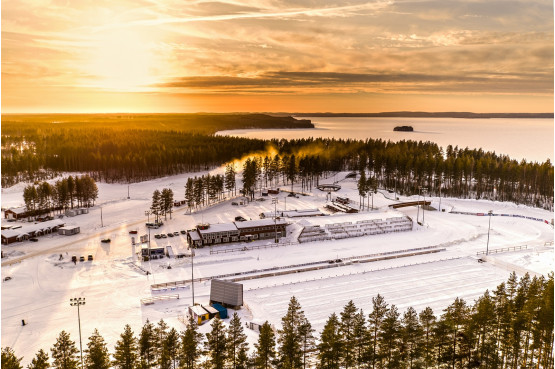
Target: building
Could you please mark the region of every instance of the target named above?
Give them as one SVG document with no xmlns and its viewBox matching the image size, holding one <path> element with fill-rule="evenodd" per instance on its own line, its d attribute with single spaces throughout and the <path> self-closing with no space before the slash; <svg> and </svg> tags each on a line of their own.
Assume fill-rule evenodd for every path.
<svg viewBox="0 0 555 369">
<path fill-rule="evenodd" d="M 199 305 L 196 305 L 188 307 L 189 314 L 198 325 L 200 325 L 209 320 L 209 314 L 204 308 Z"/>
<path fill-rule="evenodd" d="M 187 240 L 190 246 L 195 247 L 202 247 L 208 245 L 214 245 L 224 243 L 243 241 L 249 241 L 261 239 L 273 239 L 276 235 L 277 230 L 277 238 L 285 237 L 287 222 L 281 218 L 276 221 L 272 219 L 262 219 L 260 220 L 255 220 L 240 222 L 198 225 L 196 229 L 187 232 Z"/>
<path fill-rule="evenodd" d="M 209 319 L 211 319 L 217 316 L 218 314 L 218 310 L 213 307 L 209 305 L 201 305 L 204 310 L 208 312 L 209 316 Z"/>
<path fill-rule="evenodd" d="M 315 207 L 314 209 L 305 209 L 283 210 L 278 210 L 277 213 L 272 211 L 260 213 L 259 215 L 261 219 L 272 218 L 276 215 L 279 217 L 296 218 L 301 217 L 324 216 L 325 214 Z"/>
<path fill-rule="evenodd" d="M 13 227 L 9 229 L 2 230 L 1 235 L 2 244 L 7 244 L 18 241 L 22 241 L 47 234 L 57 233 L 59 228 L 64 226 L 66 224 L 62 221 L 58 220 L 52 220 L 48 221 L 34 224 L 26 224 L 21 226 Z"/>
<path fill-rule="evenodd" d="M 228 318 L 227 308 L 217 303 L 213 303 L 212 306 L 214 308 L 218 311 L 218 316 L 220 319 L 224 319 Z"/>
<path fill-rule="evenodd" d="M 268 239 L 286 237 L 286 230 L 287 222 L 283 219 L 262 219 L 260 220 L 255 220 L 240 222 L 235 222 L 235 225 L 239 231 L 239 241 L 248 241 L 262 239 Z"/>
<path fill-rule="evenodd" d="M 25 218 L 29 216 L 30 215 L 27 211 L 26 207 L 20 207 L 18 208 L 13 208 L 5 210 L 5 219 L 15 219 L 17 220 Z"/>
<path fill-rule="evenodd" d="M 65 227 L 60 227 L 58 230 L 58 234 L 63 235 L 74 235 L 80 233 L 80 227 L 76 226 L 63 226 Z"/>
<path fill-rule="evenodd" d="M 238 308 L 243 305 L 243 284 L 228 281 L 215 279 L 211 279 L 211 283 L 210 298 L 210 302 L 214 307 L 214 303 L 219 304 L 225 307 L 229 307 Z"/>
</svg>

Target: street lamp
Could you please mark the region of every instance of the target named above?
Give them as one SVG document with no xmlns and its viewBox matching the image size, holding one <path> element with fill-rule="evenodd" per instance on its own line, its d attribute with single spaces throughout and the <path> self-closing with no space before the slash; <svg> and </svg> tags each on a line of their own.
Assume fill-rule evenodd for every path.
<svg viewBox="0 0 555 369">
<path fill-rule="evenodd" d="M 152 212 L 148 210 L 144 212 L 145 216 L 147 216 L 147 222 L 149 222 L 149 216 L 151 213 Z"/>
<path fill-rule="evenodd" d="M 275 206 L 274 223 L 275 221 L 275 241 L 276 245 L 278 243 L 277 230 L 277 205 L 278 201 L 277 197 L 273 197 L 275 198 L 272 198 L 272 204 L 276 205 Z"/>
<path fill-rule="evenodd" d="M 81 361 L 81 365 L 82 369 L 83 369 L 83 364 L 82 345 L 81 333 L 80 318 L 80 313 L 79 306 L 84 305 L 85 305 L 85 298 L 71 298 L 70 301 L 70 306 L 77 306 L 78 314 L 79 333 L 80 345 Z"/>
<path fill-rule="evenodd" d="M 487 256 L 489 252 L 489 244 L 490 232 L 491 222 L 492 210 L 489 210 L 488 213 L 489 218 L 488 227 L 488 234 L 487 241 L 486 256 Z"/>
</svg>

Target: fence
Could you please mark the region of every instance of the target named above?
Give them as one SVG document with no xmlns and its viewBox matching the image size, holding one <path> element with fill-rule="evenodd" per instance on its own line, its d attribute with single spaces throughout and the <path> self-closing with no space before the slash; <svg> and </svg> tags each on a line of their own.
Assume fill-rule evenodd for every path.
<svg viewBox="0 0 555 369">
<path fill-rule="evenodd" d="M 210 254 L 217 254 L 235 252 L 247 251 L 261 249 L 272 248 L 284 246 L 299 245 L 299 243 L 297 242 L 287 242 L 285 243 L 274 243 L 266 245 L 260 245 L 247 247 L 247 246 L 239 248 L 228 249 L 210 250 Z"/>
<path fill-rule="evenodd" d="M 238 278 L 252 274 L 265 273 L 265 277 L 299 272 L 320 269 L 324 267 L 316 267 L 313 269 L 299 270 L 294 268 L 299 268 L 321 264 L 326 264 L 325 267 L 334 267 L 348 265 L 341 262 L 328 265 L 329 260 L 318 261 L 299 264 L 267 268 L 241 272 L 231 273 L 214 276 L 206 277 L 162 283 L 152 284 L 151 291 L 165 291 L 180 288 L 184 288 L 192 282 L 199 282 L 232 277 L 237 277 L 230 280 L 234 281 L 261 278 L 257 276 L 254 278 Z M 433 253 L 446 250 L 443 248 L 439 248 L 436 246 L 428 246 L 426 247 L 416 248 L 378 253 L 374 254 L 350 257 L 342 259 L 347 261 L 372 257 L 376 258 L 376 260 L 361 261 L 364 262 L 376 261 L 394 258 L 396 257 L 391 255 L 398 255 L 398 257 L 411 256 L 429 253 Z M 290 268 L 292 270 L 283 271 Z M 272 273 L 266 273 L 267 272 L 274 272 Z"/>
<path fill-rule="evenodd" d="M 516 246 L 504 248 L 493 249 L 486 252 L 487 251 L 480 251 L 475 254 L 477 255 L 481 255 L 494 254 L 504 252 L 508 252 L 513 251 L 526 249 L 528 248 L 527 245 L 519 245 L 521 246 Z"/>
<path fill-rule="evenodd" d="M 155 296 L 144 298 L 141 299 L 141 303 L 144 305 L 149 305 L 153 304 L 157 301 L 161 301 L 175 299 L 179 299 L 179 295 L 177 294 L 173 294 L 171 295 L 163 295 Z"/>
</svg>

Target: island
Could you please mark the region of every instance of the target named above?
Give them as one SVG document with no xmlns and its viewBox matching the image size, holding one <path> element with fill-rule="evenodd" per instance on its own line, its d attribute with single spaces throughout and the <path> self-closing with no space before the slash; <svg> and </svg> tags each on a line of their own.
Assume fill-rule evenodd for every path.
<svg viewBox="0 0 555 369">
<path fill-rule="evenodd" d="M 413 132 L 414 130 L 412 126 L 396 126 L 394 129 L 394 131 L 400 131 Z"/>
</svg>

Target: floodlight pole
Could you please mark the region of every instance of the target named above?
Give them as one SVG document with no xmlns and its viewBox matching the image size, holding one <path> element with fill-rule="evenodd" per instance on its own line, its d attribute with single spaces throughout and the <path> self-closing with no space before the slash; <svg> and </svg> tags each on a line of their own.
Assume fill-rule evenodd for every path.
<svg viewBox="0 0 555 369">
<path fill-rule="evenodd" d="M 145 216 L 147 216 L 147 222 L 149 222 L 149 215 L 152 213 L 148 210 L 144 212 Z"/>
<path fill-rule="evenodd" d="M 275 206 L 274 223 L 275 221 L 275 241 L 276 245 L 278 243 L 277 230 L 277 205 L 278 201 L 277 197 L 274 197 L 272 200 L 272 202 Z"/>
<path fill-rule="evenodd" d="M 193 270 L 194 262 L 194 254 L 193 245 L 191 245 L 191 275 L 192 293 L 192 306 L 194 306 L 195 305 L 194 300 L 194 273 L 193 275 L 194 268 Z"/>
<path fill-rule="evenodd" d="M 489 252 L 489 244 L 490 232 L 491 222 L 492 210 L 489 210 L 488 213 L 489 218 L 488 227 L 488 234 L 487 241 L 486 256 L 487 256 Z"/>
<path fill-rule="evenodd" d="M 79 307 L 82 305 L 85 305 L 85 298 L 71 298 L 70 301 L 70 306 L 77 306 L 78 314 L 79 334 L 80 346 L 81 364 L 81 368 L 83 369 L 84 368 L 83 361 L 82 341 L 81 334 L 80 315 L 80 311 Z"/>
<path fill-rule="evenodd" d="M 101 227 L 103 227 L 103 216 L 102 207 L 100 207 L 101 215 Z"/>
</svg>

